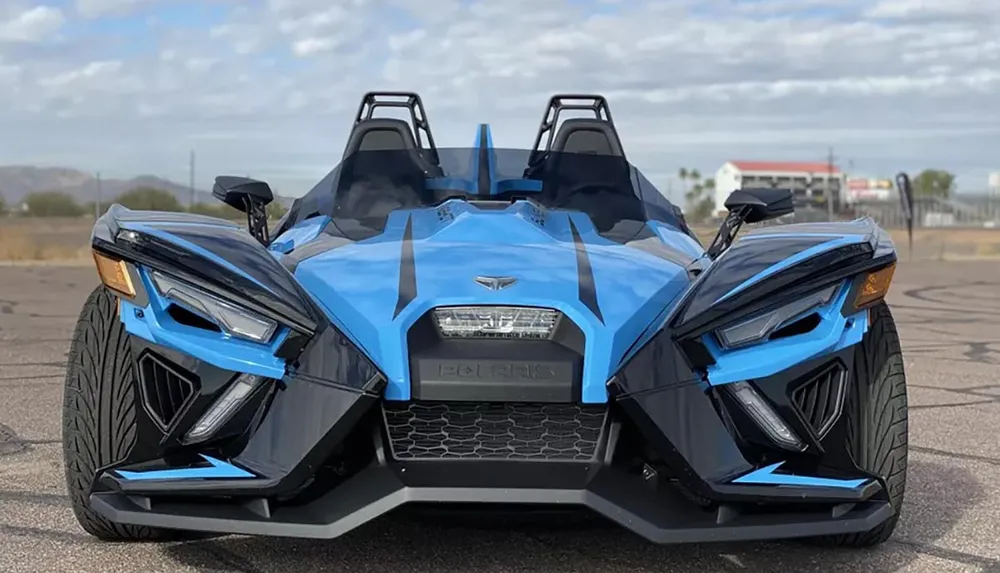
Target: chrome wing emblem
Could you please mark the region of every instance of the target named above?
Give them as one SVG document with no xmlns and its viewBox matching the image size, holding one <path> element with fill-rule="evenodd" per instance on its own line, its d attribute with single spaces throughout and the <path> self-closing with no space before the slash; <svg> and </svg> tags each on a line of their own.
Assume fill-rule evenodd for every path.
<svg viewBox="0 0 1000 573">
<path fill-rule="evenodd" d="M 473 280 L 480 285 L 492 291 L 498 291 L 508 287 L 516 283 L 516 279 L 512 277 L 479 276 L 478 276 Z"/>
</svg>

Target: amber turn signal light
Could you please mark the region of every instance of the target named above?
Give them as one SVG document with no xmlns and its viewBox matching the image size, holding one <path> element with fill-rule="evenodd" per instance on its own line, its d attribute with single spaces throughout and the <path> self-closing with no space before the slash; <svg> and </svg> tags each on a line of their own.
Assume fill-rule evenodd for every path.
<svg viewBox="0 0 1000 573">
<path fill-rule="evenodd" d="M 869 273 L 865 278 L 855 298 L 854 305 L 858 309 L 866 307 L 884 298 L 888 292 L 893 276 L 896 265 L 896 263 L 893 263 L 888 266 L 879 270 Z"/>
<path fill-rule="evenodd" d="M 93 255 L 99 276 L 103 284 L 114 291 L 130 298 L 135 296 L 136 292 L 126 265 L 124 261 L 113 259 L 103 254 L 93 251 Z"/>
</svg>

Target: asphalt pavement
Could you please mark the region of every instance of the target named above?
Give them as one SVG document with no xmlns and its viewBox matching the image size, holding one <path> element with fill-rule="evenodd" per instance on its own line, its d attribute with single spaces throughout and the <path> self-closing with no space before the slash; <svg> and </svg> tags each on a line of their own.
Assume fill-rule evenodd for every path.
<svg viewBox="0 0 1000 573">
<path fill-rule="evenodd" d="M 111 544 L 94 540 L 77 527 L 64 488 L 60 438 L 62 386 L 68 345 L 79 308 L 97 280 L 93 267 L 0 267 L 0 572 L 240 572 L 329 571 L 415 573 L 506 572 L 765 572 L 979 572 L 1000 573 L 1000 325 L 1000 262 L 903 262 L 898 268 L 890 298 L 903 340 L 910 404 L 910 461 L 907 493 L 901 523 L 894 538 L 876 550 L 817 550 L 794 542 L 713 545 L 654 546 L 625 530 L 585 521 L 541 524 L 528 528 L 465 521 L 454 523 L 389 515 L 333 541 L 256 538 L 233 536 L 170 544 Z"/>
</svg>

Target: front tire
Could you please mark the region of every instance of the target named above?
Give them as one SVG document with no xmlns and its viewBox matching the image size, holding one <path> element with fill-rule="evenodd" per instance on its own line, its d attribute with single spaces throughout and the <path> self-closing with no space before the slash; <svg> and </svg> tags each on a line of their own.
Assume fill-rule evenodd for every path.
<svg viewBox="0 0 1000 573">
<path fill-rule="evenodd" d="M 908 412 L 905 373 L 897 330 L 888 306 L 883 302 L 869 310 L 870 330 L 858 350 L 852 375 L 855 383 L 846 405 L 848 448 L 860 468 L 884 479 L 894 514 L 883 523 L 866 532 L 826 536 L 811 540 L 821 545 L 862 548 L 878 545 L 888 540 L 894 532 L 899 519 L 904 497 L 908 456 Z"/>
<path fill-rule="evenodd" d="M 103 540 L 115 541 L 166 540 L 174 538 L 174 531 L 114 523 L 95 512 L 89 505 L 89 496 L 98 472 L 103 468 L 125 460 L 136 441 L 135 391 L 136 380 L 127 333 L 117 315 L 118 299 L 102 286 L 92 292 L 86 301 L 80 314 L 70 347 L 64 393 L 63 416 L 63 447 L 66 482 L 73 511 L 80 525 L 87 533 Z"/>
</svg>

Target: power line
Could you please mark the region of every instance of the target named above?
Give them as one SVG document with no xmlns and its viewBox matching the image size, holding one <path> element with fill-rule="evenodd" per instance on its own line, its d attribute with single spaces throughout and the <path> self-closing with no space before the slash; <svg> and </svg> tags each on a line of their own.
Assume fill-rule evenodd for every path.
<svg viewBox="0 0 1000 573">
<path fill-rule="evenodd" d="M 193 208 L 195 203 L 195 150 L 190 150 L 189 167 L 189 189 L 190 195 L 189 208 Z"/>
<path fill-rule="evenodd" d="M 828 150 L 827 161 L 827 176 L 825 186 L 825 200 L 827 204 L 828 216 L 828 221 L 834 221 L 834 216 L 833 193 L 832 189 L 834 168 L 835 169 L 834 163 L 836 159 L 832 145 Z"/>
<path fill-rule="evenodd" d="M 95 204 L 95 219 L 99 219 L 101 215 L 102 199 L 102 188 L 101 175 L 99 171 L 95 175 L 96 194 L 97 196 Z"/>
</svg>

